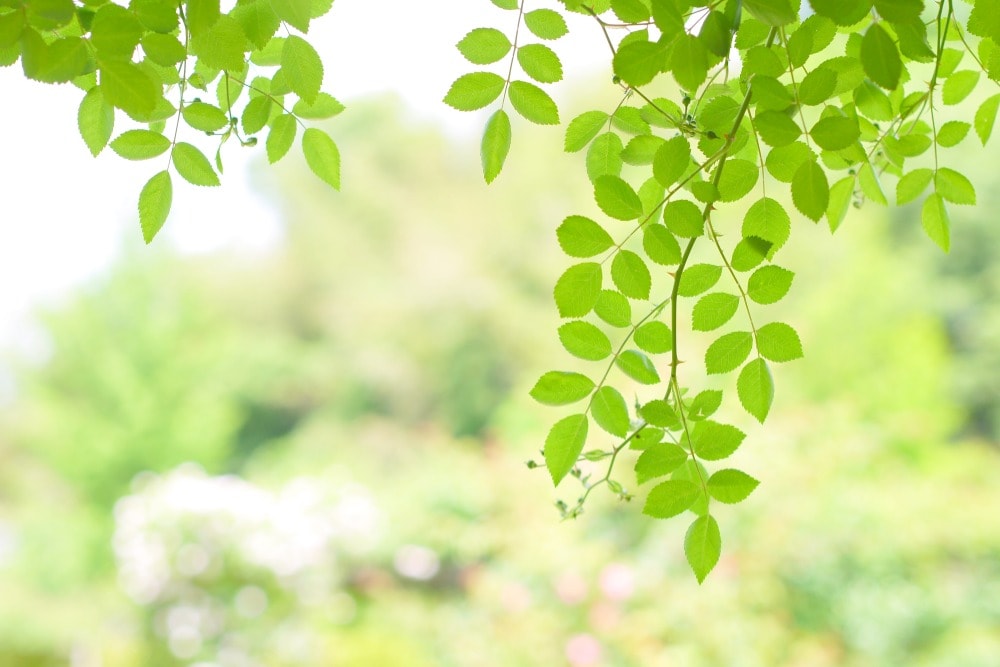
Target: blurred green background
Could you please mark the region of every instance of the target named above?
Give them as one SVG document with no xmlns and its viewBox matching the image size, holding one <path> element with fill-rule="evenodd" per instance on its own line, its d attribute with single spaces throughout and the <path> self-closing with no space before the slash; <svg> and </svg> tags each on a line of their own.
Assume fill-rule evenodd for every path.
<svg viewBox="0 0 1000 667">
<path fill-rule="evenodd" d="M 955 212 L 952 254 L 943 257 L 921 232 L 916 209 L 859 208 L 836 235 L 800 221 L 780 263 L 797 272 L 793 295 L 779 313 L 804 335 L 806 360 L 776 369 L 777 400 L 766 428 L 740 421 L 751 435 L 733 462 L 764 482 L 745 504 L 722 511 L 723 559 L 704 586 L 697 587 L 682 554 L 684 522 L 655 522 L 640 515 L 641 498 L 628 506 L 596 493 L 579 521 L 561 523 L 552 502 L 576 491 L 553 492 L 545 472 L 527 470 L 556 412 L 532 404 L 526 392 L 541 371 L 570 364 L 558 344 L 551 286 L 564 265 L 553 230 L 564 215 L 593 208 L 578 157 L 561 154 L 559 134 L 518 127 L 518 147 L 497 185 L 481 185 L 474 146 L 448 142 L 434 127 L 406 123 L 395 99 L 352 107 L 331 127 L 346 157 L 344 194 L 331 193 L 297 164 L 261 172 L 259 184 L 281 202 L 287 224 L 282 242 L 266 253 L 179 257 L 158 246 L 129 251 L 110 272 L 38 316 L 44 341 L 38 354 L 5 355 L 15 389 L 0 418 L 0 667 L 504 666 L 907 666 L 996 667 L 1000 661 L 1000 240 L 996 170 L 977 169 L 980 206 Z M 954 152 L 954 163 L 971 168 L 983 155 Z"/>
</svg>

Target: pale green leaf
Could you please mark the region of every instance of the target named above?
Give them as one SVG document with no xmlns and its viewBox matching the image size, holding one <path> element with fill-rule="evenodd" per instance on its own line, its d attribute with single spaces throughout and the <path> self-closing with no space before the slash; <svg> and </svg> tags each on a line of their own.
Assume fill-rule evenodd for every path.
<svg viewBox="0 0 1000 667">
<path fill-rule="evenodd" d="M 496 74 L 488 72 L 476 72 L 464 75 L 458 78 L 452 85 L 444 99 L 445 103 L 454 108 L 463 111 L 471 111 L 485 107 L 497 99 L 503 91 L 505 83 L 504 79 Z"/>
<path fill-rule="evenodd" d="M 142 129 L 126 131 L 114 139 L 110 144 L 111 149 L 120 156 L 129 160 L 142 160 L 154 158 L 166 152 L 171 146 L 170 140 L 160 133 Z"/>
<path fill-rule="evenodd" d="M 181 112 L 184 119 L 192 128 L 206 132 L 214 132 L 228 125 L 229 120 L 225 113 L 217 107 L 200 101 L 196 101 L 189 104 L 184 107 Z"/>
<path fill-rule="evenodd" d="M 316 128 L 307 128 L 302 135 L 302 150 L 307 164 L 313 173 L 336 190 L 340 189 L 340 156 L 338 148 L 332 138 L 325 132 Z"/>
<path fill-rule="evenodd" d="M 731 425 L 720 423 L 708 419 L 697 422 L 691 434 L 692 446 L 697 456 L 705 460 L 720 460 L 731 456 L 745 439 L 745 434 L 739 429 Z"/>
<path fill-rule="evenodd" d="M 21 36 L 21 59 L 23 71 L 26 78 L 45 83 L 58 83 L 67 82 L 92 70 L 92 64 L 85 40 L 75 37 L 58 38 L 47 44 L 38 33 L 28 27 Z"/>
<path fill-rule="evenodd" d="M 292 110 L 293 115 L 297 116 L 302 119 L 316 120 L 327 119 L 336 116 L 344 110 L 344 105 L 327 93 L 320 92 L 316 97 L 312 103 L 308 103 L 304 100 L 298 100 Z"/>
<path fill-rule="evenodd" d="M 907 173 L 898 181 L 896 191 L 897 205 L 902 205 L 910 202 L 918 198 L 924 191 L 930 183 L 933 177 L 934 173 L 930 168 L 916 168 Z"/>
<path fill-rule="evenodd" d="M 583 149 L 598 135 L 608 119 L 608 113 L 601 111 L 588 111 L 574 118 L 567 127 L 565 136 L 564 147 L 565 152 L 576 152 Z M 618 138 L 619 146 L 622 141 Z"/>
<path fill-rule="evenodd" d="M 607 358 L 612 353 L 612 345 L 607 335 L 594 325 L 588 322 L 580 320 L 566 323 L 559 327 L 558 334 L 560 341 L 565 349 L 572 355 L 582 359 L 596 361 Z"/>
<path fill-rule="evenodd" d="M 293 144 L 297 130 L 296 118 L 289 114 L 281 114 L 273 120 L 265 145 L 268 161 L 273 164 L 285 156 Z"/>
<path fill-rule="evenodd" d="M 185 0 L 185 25 L 192 37 L 206 34 L 215 24 L 221 16 L 220 7 L 220 0 Z"/>
<path fill-rule="evenodd" d="M 162 227 L 168 217 L 172 200 L 172 184 L 169 172 L 165 170 L 156 174 L 145 184 L 140 193 L 138 205 L 140 223 L 145 243 L 150 243 Z"/>
<path fill-rule="evenodd" d="M 789 325 L 779 322 L 775 322 L 760 327 L 757 332 L 758 352 L 766 359 L 777 362 L 791 361 L 802 357 L 803 351 L 800 339 L 796 331 Z"/>
<path fill-rule="evenodd" d="M 934 178 L 936 192 L 947 201 L 957 204 L 972 205 L 976 203 L 976 195 L 974 187 L 966 176 L 950 168 L 942 167 L 936 171 Z"/>
<path fill-rule="evenodd" d="M 555 125 L 559 123 L 559 118 L 557 106 L 550 96 L 537 86 L 527 82 L 518 80 L 510 82 L 508 89 L 508 96 L 511 104 L 518 113 L 526 119 L 534 123 L 545 125 Z"/>
<path fill-rule="evenodd" d="M 675 470 L 688 459 L 688 453 L 677 445 L 670 443 L 658 443 L 645 450 L 639 457 L 635 465 L 635 470 L 638 484 L 642 484 L 651 479 L 669 474 Z"/>
<path fill-rule="evenodd" d="M 742 368 L 737 380 L 737 389 L 739 400 L 744 408 L 762 424 L 766 418 L 773 402 L 774 394 L 774 386 L 769 367 L 764 359 L 759 358 L 750 361 Z"/>
<path fill-rule="evenodd" d="M 670 329 L 665 323 L 658 321 L 651 321 L 638 326 L 634 334 L 634 340 L 637 346 L 646 352 L 652 354 L 660 354 L 668 352 L 673 349 L 673 337 Z"/>
<path fill-rule="evenodd" d="M 672 428 L 679 424 L 679 419 L 676 413 L 669 403 L 661 399 L 657 399 L 648 402 L 639 409 L 639 414 L 643 420 L 650 424 L 666 428 Z"/>
<path fill-rule="evenodd" d="M 179 175 L 193 185 L 206 186 L 216 186 L 220 185 L 219 179 L 209 160 L 197 147 L 185 142 L 180 142 L 174 145 L 171 155 L 173 164 Z"/>
<path fill-rule="evenodd" d="M 902 62 L 895 42 L 881 25 L 873 22 L 869 27 L 862 39 L 860 47 L 860 58 L 865 72 L 870 79 L 881 87 L 891 90 L 898 86 L 902 70 Z"/>
<path fill-rule="evenodd" d="M 541 39 L 553 40 L 561 37 L 568 33 L 568 29 L 566 23 L 561 14 L 551 9 L 537 9 L 526 13 L 523 18 L 524 22 L 527 27 L 533 34 Z"/>
<path fill-rule="evenodd" d="M 557 406 L 569 404 L 579 401 L 589 396 L 596 385 L 587 376 L 573 372 L 551 371 L 542 375 L 531 390 L 530 395 L 538 402 L 546 405 Z"/>
<path fill-rule="evenodd" d="M 171 67 L 183 61 L 187 56 L 187 52 L 184 47 L 175 36 L 149 32 L 141 40 L 142 48 L 149 60 L 164 67 Z"/>
<path fill-rule="evenodd" d="M 950 218 L 945 205 L 944 199 L 939 193 L 932 193 L 925 201 L 922 208 L 922 225 L 929 238 L 946 252 L 950 251 Z"/>
<path fill-rule="evenodd" d="M 650 491 L 643 509 L 643 513 L 654 518 L 664 519 L 679 515 L 692 506 L 700 493 L 700 489 L 694 483 L 684 480 L 669 480 L 659 484 Z"/>
<path fill-rule="evenodd" d="M 559 484 L 575 465 L 584 447 L 587 437 L 589 422 L 585 414 L 577 414 L 565 418 L 557 422 L 552 428 L 546 438 L 544 449 L 544 456 L 546 465 L 555 486 Z"/>
<path fill-rule="evenodd" d="M 723 325 L 731 319 L 738 309 L 740 301 L 736 295 L 729 294 L 720 292 L 706 295 L 700 299 L 695 305 L 692 312 L 692 328 L 697 331 L 711 331 Z"/>
<path fill-rule="evenodd" d="M 756 270 L 751 276 L 747 284 L 747 294 L 751 299 L 760 304 L 772 304 L 783 298 L 789 290 L 794 277 L 794 273 L 777 265 L 767 265 Z"/>
<path fill-rule="evenodd" d="M 239 3 L 231 12 L 231 16 L 238 22 L 247 38 L 254 48 L 259 49 L 264 48 L 280 28 L 281 21 L 275 12 L 269 0 L 255 0 L 245 1 Z"/>
<path fill-rule="evenodd" d="M 645 85 L 652 81 L 668 64 L 667 59 L 669 52 L 665 45 L 658 42 L 642 41 L 637 41 L 625 45 L 616 52 L 613 58 L 613 70 L 618 77 L 628 84 L 636 87 Z"/>
<path fill-rule="evenodd" d="M 249 136 L 255 134 L 264 128 L 269 120 L 272 108 L 272 98 L 268 95 L 261 95 L 256 97 L 251 98 L 245 107 L 241 116 L 241 121 L 245 134 Z"/>
<path fill-rule="evenodd" d="M 659 383 L 660 378 L 651 360 L 644 354 L 636 350 L 626 350 L 619 355 L 615 361 L 616 366 L 629 377 L 642 384 L 650 385 Z"/>
<path fill-rule="evenodd" d="M 986 99 L 979 107 L 975 115 L 975 126 L 976 132 L 983 146 L 985 146 L 992 133 L 1000 104 L 1000 94 L 996 94 Z"/>
<path fill-rule="evenodd" d="M 562 65 L 558 57 L 549 47 L 542 44 L 528 44 L 518 47 L 516 56 L 519 64 L 526 74 L 533 79 L 543 83 L 553 83 L 562 80 L 563 76 Z"/>
<path fill-rule="evenodd" d="M 687 139 L 681 134 L 666 141 L 657 151 L 653 159 L 653 173 L 658 182 L 665 187 L 669 187 L 682 177 L 687 170 L 691 160 L 691 150 Z"/>
<path fill-rule="evenodd" d="M 773 199 L 765 197 L 755 202 L 748 208 L 744 217 L 741 232 L 744 237 L 753 236 L 765 240 L 771 244 L 771 255 L 783 246 L 790 236 L 791 222 L 788 214 L 780 203 Z"/>
<path fill-rule="evenodd" d="M 810 135 L 819 147 L 825 150 L 835 151 L 847 148 L 856 142 L 860 136 L 860 130 L 856 120 L 845 116 L 835 115 L 830 115 L 819 120 L 810 130 Z"/>
<path fill-rule="evenodd" d="M 587 217 L 576 215 L 567 217 L 557 229 L 557 235 L 559 243 L 565 253 L 571 257 L 586 258 L 596 255 L 610 248 L 614 243 L 613 239 L 599 224 Z"/>
<path fill-rule="evenodd" d="M 101 58 L 116 57 L 131 60 L 134 52 L 144 31 L 138 19 L 124 7 L 111 3 L 99 7 L 92 20 L 90 41 Z"/>
<path fill-rule="evenodd" d="M 697 205 L 688 200 L 676 200 L 670 202 L 664 207 L 663 220 L 668 230 L 676 236 L 691 238 L 701 236 L 704 232 L 704 215 Z"/>
<path fill-rule="evenodd" d="M 600 264 L 593 262 L 576 264 L 567 269 L 557 281 L 554 291 L 554 296 L 559 314 L 562 318 L 582 317 L 593 309 L 601 290 L 602 280 L 602 270 Z"/>
<path fill-rule="evenodd" d="M 308 32 L 310 21 L 312 17 L 312 0 L 271 0 L 271 5 L 274 11 L 280 19 L 304 33 Z"/>
<path fill-rule="evenodd" d="M 499 109 L 490 117 L 485 128 L 481 144 L 481 162 L 486 183 L 491 183 L 499 174 L 506 160 L 511 144 L 511 126 L 509 117 L 503 109 Z"/>
<path fill-rule="evenodd" d="M 321 88 L 324 74 L 322 62 L 319 55 L 309 42 L 294 35 L 287 38 L 282 49 L 281 62 L 281 70 L 291 91 L 308 103 L 312 103 L 316 98 Z"/>
<path fill-rule="evenodd" d="M 718 562 L 721 552 L 721 536 L 717 522 L 711 515 L 705 514 L 694 521 L 689 528 L 685 537 L 685 555 L 699 583 L 702 583 Z"/>
<path fill-rule="evenodd" d="M 711 496 L 721 502 L 729 504 L 736 504 L 748 497 L 759 484 L 759 481 L 747 474 L 737 469 L 723 469 L 714 473 L 708 480 L 708 490 Z"/>
<path fill-rule="evenodd" d="M 626 296 L 635 299 L 648 299 L 651 286 L 651 276 L 647 266 L 640 256 L 633 252 L 626 250 L 621 250 L 615 255 L 611 268 L 611 274 L 613 282 L 620 292 Z"/>
<path fill-rule="evenodd" d="M 478 28 L 469 32 L 457 45 L 458 50 L 466 59 L 475 64 L 486 65 L 499 61 L 510 51 L 512 44 L 506 35 L 497 29 L 489 28 Z"/>
<path fill-rule="evenodd" d="M 705 356 L 706 371 L 710 374 L 727 373 L 736 369 L 744 362 L 749 355 L 752 348 L 753 338 L 750 332 L 737 331 L 725 334 L 711 344 L 707 350 Z"/>
<path fill-rule="evenodd" d="M 623 161 L 622 157 L 623 145 L 620 137 L 615 132 L 606 132 L 596 137 L 591 144 L 586 157 L 586 167 L 589 179 L 594 182 L 600 177 L 606 175 L 617 176 L 622 172 Z"/>
<path fill-rule="evenodd" d="M 945 105 L 954 105 L 959 103 L 965 99 L 975 88 L 979 80 L 980 72 L 972 70 L 964 70 L 955 72 L 948 77 L 942 86 L 942 93 L 941 97 L 942 101 Z"/>
<path fill-rule="evenodd" d="M 595 422 L 603 429 L 614 436 L 625 437 L 629 430 L 630 423 L 626 402 L 619 392 L 610 386 L 603 386 L 596 391 L 591 401 L 591 414 Z"/>
<path fill-rule="evenodd" d="M 680 247 L 676 239 L 665 226 L 653 223 L 643 227 L 643 249 L 651 261 L 666 266 L 679 264 L 682 256 Z"/>
<path fill-rule="evenodd" d="M 819 221 L 826 212 L 830 196 L 830 190 L 825 172 L 814 160 L 808 160 L 799 167 L 792 181 L 792 196 L 793 202 L 797 209 L 813 221 Z"/>
<path fill-rule="evenodd" d="M 129 7 L 143 26 L 154 32 L 162 34 L 168 34 L 174 31 L 178 26 L 177 2 L 169 0 L 130 0 Z"/>
<path fill-rule="evenodd" d="M 191 50 L 198 58 L 202 65 L 218 70 L 239 71 L 244 68 L 246 52 L 249 48 L 249 43 L 238 21 L 230 15 L 223 15 L 214 23 L 208 31 L 202 34 L 193 36 L 191 42 Z"/>
<path fill-rule="evenodd" d="M 625 296 L 614 290 L 601 290 L 593 308 L 596 315 L 602 320 L 612 326 L 622 328 L 631 326 L 631 304 Z"/>
<path fill-rule="evenodd" d="M 687 266 L 679 278 L 680 282 L 677 292 L 679 296 L 690 297 L 703 293 L 715 285 L 721 277 L 722 268 L 714 264 L 701 263 Z"/>
<path fill-rule="evenodd" d="M 108 143 L 114 128 L 114 108 L 105 101 L 99 87 L 93 86 L 82 99 L 78 112 L 78 126 L 81 136 L 92 154 L 96 157 Z"/>
<path fill-rule="evenodd" d="M 611 175 L 604 175 L 596 178 L 594 182 L 594 196 L 598 205 L 604 213 L 613 218 L 626 221 L 638 219 L 642 214 L 642 203 L 634 189 L 625 181 L 619 177 Z"/>
</svg>

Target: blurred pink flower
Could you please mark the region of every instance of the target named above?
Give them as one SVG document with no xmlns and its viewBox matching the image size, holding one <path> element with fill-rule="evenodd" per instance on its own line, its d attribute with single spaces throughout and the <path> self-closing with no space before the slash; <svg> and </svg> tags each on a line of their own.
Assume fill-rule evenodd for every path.
<svg viewBox="0 0 1000 667">
<path fill-rule="evenodd" d="M 601 660 L 602 654 L 602 649 L 598 640 L 591 635 L 587 634 L 576 634 L 567 641 L 565 649 L 565 653 L 568 660 L 573 667 L 587 667 L 598 664 Z"/>
</svg>

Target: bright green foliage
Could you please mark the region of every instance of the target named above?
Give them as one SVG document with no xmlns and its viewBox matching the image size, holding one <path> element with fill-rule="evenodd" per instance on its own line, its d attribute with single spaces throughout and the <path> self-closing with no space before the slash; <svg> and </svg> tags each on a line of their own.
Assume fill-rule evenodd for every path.
<svg viewBox="0 0 1000 667">
<path fill-rule="evenodd" d="M 565 0 L 563 9 L 525 7 L 516 0 L 491 0 L 502 27 L 475 27 L 457 42 L 458 52 L 479 71 L 458 73 L 443 102 L 467 113 L 490 107 L 480 148 L 484 180 L 491 183 L 502 172 L 518 122 L 557 125 L 561 117 L 549 86 L 564 79 L 564 63 L 551 44 L 567 33 L 566 12 L 589 16 L 596 24 L 621 99 L 597 109 L 576 110 L 563 135 L 566 152 L 578 152 L 600 213 L 565 216 L 557 231 L 558 244 L 569 259 L 552 292 L 561 322 L 557 335 L 568 353 L 594 366 L 588 373 L 547 372 L 531 392 L 541 402 L 559 406 L 591 399 L 580 411 L 555 423 L 545 442 L 545 464 L 556 484 L 572 472 L 588 492 L 601 483 L 622 499 L 630 497 L 610 475 L 618 455 L 584 457 L 590 418 L 619 441 L 611 451 L 642 450 L 635 472 L 639 481 L 671 475 L 647 497 L 645 513 L 664 518 L 690 509 L 699 515 L 685 538 L 685 552 L 699 582 L 716 565 L 722 544 L 711 503 L 741 502 L 757 482 L 732 468 L 711 473 L 703 463 L 727 458 L 744 440 L 740 430 L 707 419 L 732 404 L 732 375 L 739 404 L 758 421 L 766 420 L 776 395 L 770 365 L 802 357 L 802 344 L 793 327 L 777 321 L 757 327 L 759 309 L 780 302 L 792 287 L 794 273 L 774 263 L 791 236 L 793 219 L 826 220 L 836 231 L 854 206 L 871 203 L 921 204 L 921 226 L 946 252 L 950 245 L 949 205 L 976 204 L 973 182 L 948 162 L 949 149 L 967 141 L 972 129 L 983 145 L 993 136 L 1000 97 L 974 94 L 988 81 L 1000 80 L 1000 11 L 984 0 L 968 8 L 943 0 L 752 0 L 718 3 L 671 0 Z M 269 163 L 282 159 L 300 136 L 305 162 L 319 179 L 336 188 L 340 183 L 340 153 L 331 136 L 303 121 L 332 118 L 344 108 L 322 88 L 324 65 L 304 34 L 331 3 L 311 0 L 242 0 L 226 12 L 218 0 L 132 0 L 128 3 L 28 0 L 0 9 L 0 63 L 21 61 L 26 78 L 50 83 L 73 82 L 85 92 L 77 116 L 81 137 L 94 156 L 104 150 L 119 122 L 129 123 L 109 145 L 116 154 L 135 160 L 169 155 L 168 169 L 153 176 L 140 193 L 139 216 L 144 239 L 150 241 L 166 221 L 172 196 L 172 172 L 197 185 L 219 185 L 222 144 L 253 146 L 263 139 Z M 721 389 L 704 389 L 708 375 L 721 375 Z M 589 476 L 592 465 L 608 465 L 606 476 Z M 705 349 L 704 364 L 690 362 L 696 349 Z M 688 320 L 700 342 L 685 341 Z M 582 511 L 582 501 L 563 512 L 574 517 Z"/>
</svg>

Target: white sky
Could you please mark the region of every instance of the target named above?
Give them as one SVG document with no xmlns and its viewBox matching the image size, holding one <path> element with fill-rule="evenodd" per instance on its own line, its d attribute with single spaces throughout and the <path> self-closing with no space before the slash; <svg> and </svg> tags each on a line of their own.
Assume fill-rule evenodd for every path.
<svg viewBox="0 0 1000 667">
<path fill-rule="evenodd" d="M 0 132 L 0 344 L 13 342 L 23 336 L 32 306 L 57 299 L 75 285 L 107 268 L 124 244 L 141 245 L 136 210 L 137 193 L 148 178 L 162 167 L 157 161 L 127 162 L 106 149 L 97 159 L 92 158 L 76 131 L 76 111 L 83 93 L 69 84 L 56 86 L 25 81 L 19 64 L 0 70 L 3 110 Z M 480 131 L 488 112 L 465 114 L 450 109 L 440 102 L 454 77 L 476 68 L 463 60 L 453 45 L 470 29 L 487 25 L 512 32 L 517 13 L 497 9 L 487 0 L 436 0 L 430 4 L 401 0 L 336 0 L 333 11 L 313 24 L 309 39 L 322 54 L 327 70 L 323 88 L 349 105 L 352 99 L 379 92 L 394 91 L 417 116 L 438 121 L 452 135 L 471 137 Z M 226 170 L 221 188 L 197 188 L 175 179 L 173 210 L 163 232 L 153 244 L 169 244 L 185 252 L 200 252 L 227 247 L 259 247 L 273 241 L 278 229 L 277 211 L 251 188 L 248 164 L 263 159 L 263 146 L 253 149 L 223 151 Z M 607 51 L 595 24 L 584 17 L 570 17 L 570 35 L 552 44 L 565 61 L 574 62 L 574 75 L 607 60 Z M 552 1 L 528 0 L 528 9 L 553 5 Z M 120 117 L 116 135 L 128 120 Z"/>
</svg>

